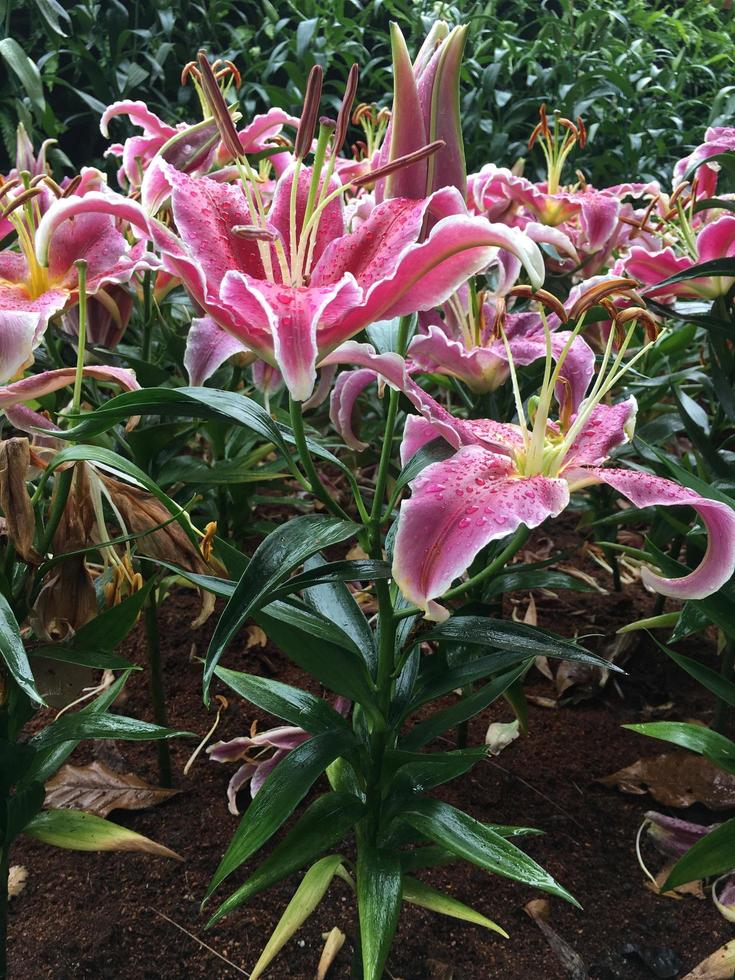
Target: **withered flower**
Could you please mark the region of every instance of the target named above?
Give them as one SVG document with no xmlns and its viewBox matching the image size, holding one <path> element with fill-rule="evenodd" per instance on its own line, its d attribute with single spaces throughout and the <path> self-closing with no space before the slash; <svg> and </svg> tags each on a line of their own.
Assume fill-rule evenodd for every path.
<svg viewBox="0 0 735 980">
<path fill-rule="evenodd" d="M 19 558 L 28 564 L 37 565 L 43 560 L 33 545 L 35 530 L 35 517 L 26 485 L 29 477 L 30 457 L 30 447 L 28 438 L 15 437 L 0 442 L 0 506 L 5 517 L 5 531 Z"/>
</svg>

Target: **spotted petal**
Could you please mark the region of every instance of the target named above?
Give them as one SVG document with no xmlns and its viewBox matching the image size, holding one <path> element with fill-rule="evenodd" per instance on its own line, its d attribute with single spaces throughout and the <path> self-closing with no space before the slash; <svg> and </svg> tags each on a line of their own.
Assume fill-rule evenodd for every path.
<svg viewBox="0 0 735 980">
<path fill-rule="evenodd" d="M 566 481 L 538 476 L 527 478 L 519 477 L 509 459 L 477 446 L 465 446 L 448 460 L 430 465 L 411 484 L 412 496 L 401 505 L 394 551 L 393 577 L 407 599 L 424 609 L 427 618 L 440 621 L 449 615 L 436 601 L 469 566 L 479 551 L 492 541 L 506 537 L 523 524 L 530 528 L 536 527 L 548 517 L 558 515 L 568 505 L 569 493 Z"/>
<path fill-rule="evenodd" d="M 637 507 L 660 506 L 690 506 L 698 513 L 708 533 L 708 542 L 704 558 L 698 567 L 686 576 L 674 579 L 662 577 L 645 566 L 640 570 L 643 583 L 653 591 L 682 600 L 701 599 L 715 592 L 729 580 L 735 570 L 735 510 L 727 504 L 704 497 L 671 481 L 640 472 L 596 467 L 585 469 L 588 482 L 603 482 L 625 496 Z"/>
<path fill-rule="evenodd" d="M 240 340 L 217 325 L 211 317 L 194 318 L 188 333 L 184 361 L 191 385 L 200 386 L 217 371 L 219 367 L 233 355 L 239 353 L 250 353 Z"/>
</svg>

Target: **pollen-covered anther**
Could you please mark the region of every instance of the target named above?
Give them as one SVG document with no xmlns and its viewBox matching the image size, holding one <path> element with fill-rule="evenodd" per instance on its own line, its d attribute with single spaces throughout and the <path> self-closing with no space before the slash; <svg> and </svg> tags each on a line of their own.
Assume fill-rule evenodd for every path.
<svg viewBox="0 0 735 980">
<path fill-rule="evenodd" d="M 616 324 L 622 328 L 633 322 L 639 322 L 643 327 L 647 339 L 653 341 L 658 337 L 659 331 L 659 326 L 657 321 L 651 312 L 645 308 L 637 307 L 629 307 L 624 310 L 618 311 L 616 317 Z"/>
<path fill-rule="evenodd" d="M 279 237 L 276 231 L 271 229 L 263 228 L 253 225 L 236 225 L 231 228 L 231 233 L 242 239 L 269 242 L 273 242 Z"/>
<path fill-rule="evenodd" d="M 182 86 L 186 85 L 189 79 L 192 78 L 199 83 L 201 82 L 201 75 L 198 69 L 195 61 L 191 61 L 186 64 L 182 70 L 180 78 L 180 82 Z"/>
<path fill-rule="evenodd" d="M 61 196 L 63 198 L 67 198 L 73 195 L 80 184 L 82 179 L 81 174 L 77 174 L 72 178 L 67 186 L 63 190 Z"/>
<path fill-rule="evenodd" d="M 31 187 L 24 191 L 12 200 L 1 212 L 3 217 L 7 217 L 17 209 L 23 206 L 29 201 L 38 196 L 42 193 L 42 189 L 37 187 Z"/>
<path fill-rule="evenodd" d="M 0 185 L 0 200 L 8 194 L 12 190 L 22 184 L 19 176 L 8 180 L 3 181 Z"/>
<path fill-rule="evenodd" d="M 341 149 L 345 140 L 350 119 L 350 115 L 356 94 L 359 80 L 359 69 L 357 64 L 353 64 L 350 69 L 343 99 L 338 113 L 333 150 L 334 153 L 338 153 Z"/>
<path fill-rule="evenodd" d="M 583 313 L 600 304 L 604 298 L 615 295 L 630 295 L 636 288 L 637 282 L 631 278 L 623 277 L 615 277 L 596 284 L 581 295 L 573 305 L 568 314 L 569 320 L 576 321 Z"/>
<path fill-rule="evenodd" d="M 521 284 L 515 286 L 510 290 L 509 295 L 518 296 L 535 300 L 543 306 L 549 309 L 558 316 L 562 323 L 566 323 L 568 318 L 567 312 L 560 300 L 548 291 L 544 289 L 535 290 L 529 285 Z"/>
</svg>

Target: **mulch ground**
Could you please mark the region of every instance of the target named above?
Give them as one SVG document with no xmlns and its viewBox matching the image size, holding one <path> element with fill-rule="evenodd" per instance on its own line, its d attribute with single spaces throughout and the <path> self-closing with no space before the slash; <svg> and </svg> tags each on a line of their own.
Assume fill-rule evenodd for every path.
<svg viewBox="0 0 735 980">
<path fill-rule="evenodd" d="M 663 745 L 622 730 L 621 725 L 657 717 L 711 719 L 712 701 L 643 636 L 628 656 L 625 676 L 591 699 L 552 708 L 531 703 L 529 733 L 464 778 L 436 793 L 485 821 L 536 826 L 545 836 L 525 840 L 522 846 L 579 899 L 583 912 L 552 899 L 549 923 L 581 955 L 591 977 L 615 980 L 680 977 L 733 935 L 708 900 L 663 898 L 647 888 L 635 856 L 635 837 L 646 810 L 657 806 L 648 796 L 626 796 L 595 781 L 643 756 L 659 755 Z M 232 769 L 200 757 L 186 778 L 181 774 L 193 744 L 180 739 L 171 745 L 178 796 L 149 811 L 113 813 L 112 819 L 167 845 L 183 857 L 182 863 L 136 854 L 62 852 L 24 838 L 15 847 L 11 862 L 28 868 L 28 885 L 11 903 L 11 976 L 19 980 L 62 980 L 234 978 L 251 969 L 296 886 L 297 876 L 266 892 L 206 933 L 198 904 L 238 821 L 227 812 L 226 788 Z M 526 980 L 569 976 L 522 906 L 539 893 L 459 863 L 422 874 L 425 880 L 473 906 L 505 927 L 510 939 L 406 905 L 388 964 L 389 976 L 411 980 Z M 203 734 L 214 718 L 202 705 L 200 663 L 216 617 L 197 632 L 189 627 L 199 605 L 194 595 L 183 593 L 168 600 L 161 610 L 162 649 L 171 725 Z M 621 624 L 651 613 L 654 600 L 637 586 L 605 595 L 582 593 L 536 594 L 539 624 L 567 636 L 598 634 L 586 644 L 602 651 Z M 355 906 L 348 886 L 336 879 L 318 910 L 276 960 L 268 974 L 275 978 L 314 978 L 325 934 L 336 925 L 348 935 L 329 977 L 350 977 L 355 937 Z M 112 767 L 156 782 L 156 746 L 143 743 L 82 745 L 70 760 L 80 765 L 99 757 Z M 234 643 L 225 659 L 227 666 L 273 675 L 290 684 L 304 680 L 273 648 L 244 650 L 244 642 Z M 255 718 L 263 729 L 274 721 L 232 697 L 217 736 L 227 739 L 246 732 Z M 144 671 L 134 674 L 115 710 L 138 717 L 152 719 Z M 507 703 L 500 701 L 470 725 L 469 743 L 480 744 L 489 721 L 512 719 Z M 552 684 L 533 669 L 526 690 L 536 698 L 556 698 Z M 121 652 L 141 665 L 146 659 L 139 627 Z M 681 815 L 707 822 L 726 817 L 695 806 Z M 712 660 L 713 653 L 700 638 L 683 651 Z M 610 589 L 611 581 L 590 560 L 579 561 Z M 246 877 L 244 870 L 231 878 L 233 887 Z"/>
</svg>

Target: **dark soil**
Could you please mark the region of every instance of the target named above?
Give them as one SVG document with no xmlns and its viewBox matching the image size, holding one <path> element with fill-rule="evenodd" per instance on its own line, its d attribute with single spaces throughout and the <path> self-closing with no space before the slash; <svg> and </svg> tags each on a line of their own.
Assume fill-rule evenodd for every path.
<svg viewBox="0 0 735 980">
<path fill-rule="evenodd" d="M 630 796 L 602 787 L 595 780 L 637 759 L 661 753 L 662 745 L 621 729 L 621 724 L 651 719 L 652 709 L 673 701 L 667 717 L 711 719 L 712 701 L 644 637 L 625 663 L 628 675 L 590 700 L 555 708 L 530 704 L 530 733 L 440 794 L 482 820 L 539 827 L 546 835 L 524 841 L 522 846 L 572 892 L 585 908 L 582 912 L 554 898 L 549 922 L 583 958 L 591 977 L 620 980 L 683 976 L 733 933 L 708 900 L 660 897 L 647 888 L 635 857 L 635 837 L 646 810 L 656 806 L 650 797 Z M 195 742 L 177 739 L 171 746 L 179 795 L 151 811 L 113 813 L 112 819 L 169 846 L 183 857 L 183 863 L 137 854 L 63 852 L 24 838 L 14 849 L 11 862 L 28 867 L 28 886 L 11 904 L 11 976 L 18 980 L 61 980 L 234 978 L 251 969 L 296 885 L 296 877 L 270 890 L 205 934 L 198 903 L 238 821 L 227 812 L 225 791 L 232 769 L 200 757 L 186 778 L 181 773 Z M 390 976 L 407 979 L 528 980 L 568 976 L 523 905 L 539 893 L 463 865 L 454 865 L 421 876 L 502 924 L 512 937 L 507 941 L 481 928 L 406 905 L 388 964 Z M 203 653 L 216 617 L 196 633 L 189 628 L 199 604 L 190 593 L 168 599 L 160 612 L 163 655 L 171 725 L 203 734 L 214 721 L 200 701 L 201 668 L 192 656 Z M 538 624 L 568 635 L 602 634 L 586 644 L 601 650 L 621 624 L 652 612 L 654 600 L 636 585 L 619 594 L 563 593 L 557 598 L 537 592 Z M 355 937 L 354 901 L 347 885 L 335 879 L 323 903 L 272 965 L 269 977 L 314 978 L 325 934 L 336 925 L 348 935 L 329 977 L 349 977 Z M 99 757 L 113 767 L 156 781 L 156 748 L 148 742 L 83 745 L 70 760 L 80 765 Z M 233 644 L 225 663 L 296 684 L 303 680 L 276 650 L 247 650 Z M 254 718 L 267 728 L 273 721 L 232 697 L 217 736 L 225 739 L 246 732 Z M 116 710 L 138 717 L 152 718 L 144 671 L 134 674 Z M 511 710 L 501 701 L 470 726 L 470 744 L 481 744 L 489 720 L 510 720 Z M 526 690 L 540 698 L 555 698 L 553 685 L 533 670 Z M 122 652 L 139 663 L 145 662 L 140 628 Z M 681 815 L 707 822 L 725 817 L 695 808 Z M 588 560 L 583 565 L 611 589 L 610 579 Z M 656 973 L 630 947 L 654 954 Z M 712 656 L 699 639 L 685 653 Z M 233 968 L 197 942 L 196 936 L 240 969 Z M 647 850 L 652 867 L 661 859 Z M 233 886 L 245 878 L 243 872 L 232 877 Z"/>
</svg>

